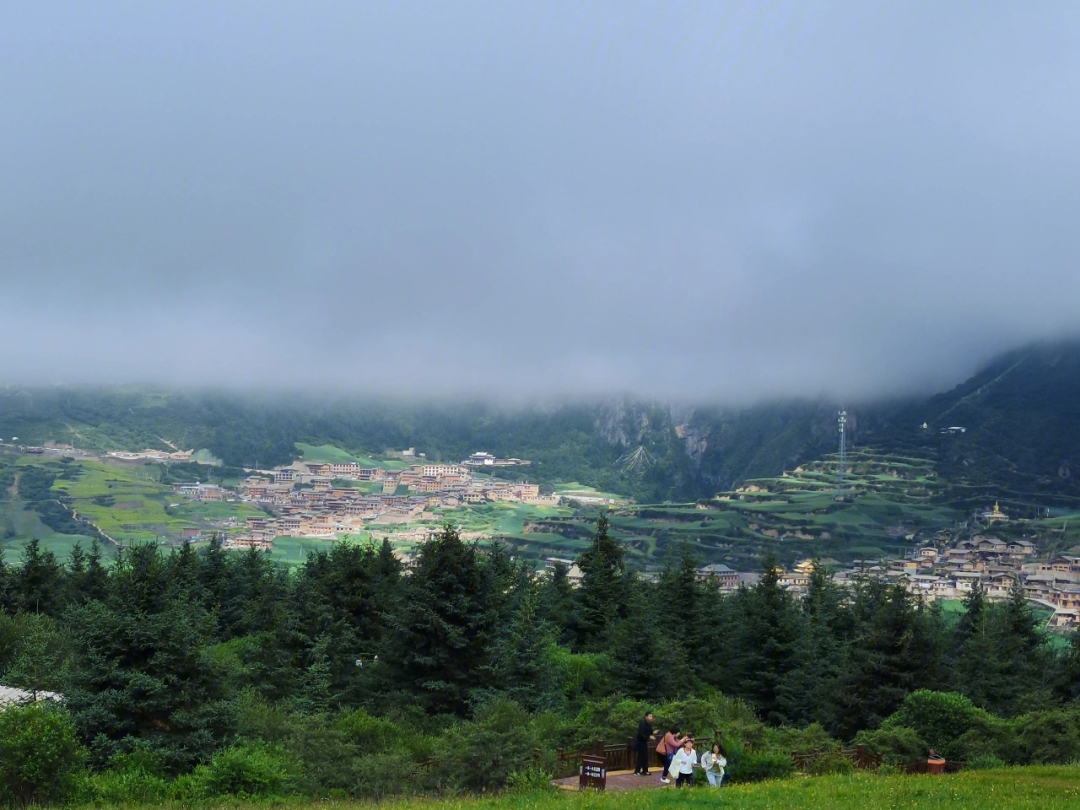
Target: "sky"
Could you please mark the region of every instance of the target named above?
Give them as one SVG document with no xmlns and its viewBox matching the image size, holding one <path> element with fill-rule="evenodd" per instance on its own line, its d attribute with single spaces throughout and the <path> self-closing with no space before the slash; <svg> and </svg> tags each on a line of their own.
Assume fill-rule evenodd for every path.
<svg viewBox="0 0 1080 810">
<path fill-rule="evenodd" d="M 0 4 L 0 380 L 25 384 L 105 382 L 514 397 L 622 393 L 722 402 L 793 396 L 871 397 L 949 388 L 1003 349 L 1080 330 L 1080 4 L 1052 2 L 836 2 L 432 1 L 43 2 Z"/>
</svg>

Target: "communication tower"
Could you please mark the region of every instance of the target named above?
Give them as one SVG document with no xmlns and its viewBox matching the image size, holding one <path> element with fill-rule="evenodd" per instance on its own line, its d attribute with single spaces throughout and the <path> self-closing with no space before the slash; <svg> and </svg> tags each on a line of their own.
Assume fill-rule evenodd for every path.
<svg viewBox="0 0 1080 810">
<path fill-rule="evenodd" d="M 837 497 L 842 497 L 844 490 L 844 479 L 846 468 L 846 425 L 847 417 L 846 410 L 840 410 L 838 416 L 839 446 L 839 468 L 837 492 Z"/>
</svg>

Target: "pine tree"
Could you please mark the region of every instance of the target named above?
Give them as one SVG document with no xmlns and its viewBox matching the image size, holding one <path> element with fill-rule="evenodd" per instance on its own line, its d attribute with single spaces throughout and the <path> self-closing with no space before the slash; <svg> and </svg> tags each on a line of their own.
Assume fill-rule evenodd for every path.
<svg viewBox="0 0 1080 810">
<path fill-rule="evenodd" d="M 797 667 L 797 648 L 804 631 L 802 619 L 792 597 L 780 584 L 780 570 L 777 557 L 770 551 L 763 560 L 763 575 L 754 588 L 737 591 L 732 603 L 731 630 L 727 647 L 729 657 L 725 667 L 731 692 L 748 700 L 768 723 L 783 723 L 786 719 L 781 698 L 784 692 L 784 684 Z"/>
<path fill-rule="evenodd" d="M 1069 638 L 1069 646 L 1065 653 L 1055 660 L 1050 679 L 1054 695 L 1058 700 L 1064 703 L 1070 703 L 1080 698 L 1080 632 L 1074 631 Z"/>
<path fill-rule="evenodd" d="M 390 622 L 393 642 L 387 668 L 393 683 L 430 712 L 463 715 L 468 711 L 470 690 L 484 686 L 482 669 L 489 663 L 489 646 L 496 628 L 490 624 L 492 615 L 483 601 L 489 579 L 475 545 L 464 544 L 454 526 L 447 525 L 438 536 L 430 540 L 421 548 L 410 576 L 404 579 L 401 596 Z"/>
<path fill-rule="evenodd" d="M 70 665 L 71 653 L 63 633 L 52 618 L 42 614 L 23 613 L 15 617 L 18 638 L 11 656 L 11 660 L 7 662 L 3 672 L 6 685 L 19 687 L 32 692 L 36 696 L 39 691 L 60 691 L 64 688 Z"/>
<path fill-rule="evenodd" d="M 609 533 L 609 521 L 603 513 L 597 520 L 597 527 L 591 546 L 579 556 L 577 563 L 582 573 L 581 587 L 578 592 L 578 625 L 576 629 L 578 645 L 584 649 L 602 650 L 609 642 L 612 627 L 626 617 L 632 580 L 626 572 L 623 547 Z"/>
<path fill-rule="evenodd" d="M 0 611 L 11 615 L 18 609 L 18 596 L 15 583 L 16 575 L 12 568 L 6 561 L 4 557 L 4 550 L 0 547 Z"/>
<path fill-rule="evenodd" d="M 491 685 L 488 692 L 501 695 L 533 712 L 560 708 L 564 700 L 561 685 L 548 661 L 549 652 L 556 644 L 556 629 L 542 618 L 537 608 L 538 587 L 524 578 L 515 589 L 517 597 L 512 621 L 491 647 L 491 663 L 486 667 L 484 680 Z M 478 689 L 476 697 L 483 693 Z"/>
<path fill-rule="evenodd" d="M 658 597 L 666 609 L 656 612 L 660 622 L 669 638 L 673 639 L 686 651 L 699 651 L 703 645 L 702 609 L 705 603 L 705 586 L 699 581 L 697 571 L 700 560 L 692 553 L 688 544 L 683 542 L 679 548 L 677 557 L 662 568 L 658 584 Z"/>
<path fill-rule="evenodd" d="M 576 611 L 575 594 L 568 575 L 569 567 L 561 561 L 555 563 L 550 576 L 542 583 L 538 596 L 538 610 L 541 617 L 556 629 L 559 644 L 571 645 L 575 639 Z"/>
<path fill-rule="evenodd" d="M 906 695 L 918 688 L 941 689 L 944 685 L 946 638 L 940 611 L 929 609 L 898 585 L 888 585 L 873 579 L 858 588 L 854 608 L 859 624 L 848 650 L 832 731 L 848 739 L 860 730 L 874 727 L 898 708 Z"/>
<path fill-rule="evenodd" d="M 108 590 L 108 574 L 106 569 L 101 563 L 101 548 L 98 540 L 95 536 L 91 542 L 91 547 L 87 558 L 85 576 L 82 583 L 81 590 L 83 600 L 97 599 L 102 600 L 106 598 Z"/>
<path fill-rule="evenodd" d="M 222 540 L 219 534 L 215 532 L 211 536 L 210 540 L 205 549 L 199 554 L 201 563 L 198 578 L 199 585 L 201 589 L 201 599 L 204 607 L 215 614 L 224 600 L 229 584 L 230 577 L 229 573 L 230 561 L 229 556 L 224 549 Z"/>
<path fill-rule="evenodd" d="M 18 597 L 18 608 L 26 612 L 41 613 L 51 616 L 57 616 L 62 612 L 65 600 L 65 578 L 63 569 L 51 551 L 41 551 L 39 539 L 35 538 L 23 549 L 22 564 L 15 577 L 15 586 Z"/>
<path fill-rule="evenodd" d="M 662 589 L 641 587 L 632 594 L 627 616 L 614 626 L 608 650 L 614 662 L 613 677 L 616 692 L 636 699 L 657 701 L 690 695 L 696 692 L 701 682 L 687 660 L 693 651 L 688 649 L 655 618 L 659 615 L 682 609 L 669 601 Z M 687 613 L 684 618 L 688 621 L 698 622 L 698 618 Z"/>
<path fill-rule="evenodd" d="M 999 715 L 1010 716 L 1025 709 L 1027 702 L 1034 699 L 1035 705 L 1041 705 L 1043 698 L 1034 696 L 1045 689 L 1049 690 L 1051 655 L 1036 618 L 1028 605 L 1021 586 L 1016 583 L 1007 602 L 980 606 L 978 600 L 973 600 L 977 611 L 966 632 L 958 642 L 959 649 L 953 670 L 954 688 L 966 695 L 977 705 Z"/>
<path fill-rule="evenodd" d="M 845 596 L 820 563 L 816 560 L 809 579 L 807 593 L 799 605 L 804 621 L 805 631 L 797 643 L 795 655 L 796 661 L 792 671 L 779 688 L 777 699 L 783 713 L 790 723 L 801 725 L 816 722 L 826 725 L 834 719 L 839 681 L 843 672 L 843 655 L 851 633 L 851 618 L 845 607 Z"/>
<path fill-rule="evenodd" d="M 106 600 L 89 600 L 68 610 L 64 620 L 78 656 L 65 693 L 74 720 L 100 766 L 118 752 L 140 746 L 159 753 L 170 770 L 181 772 L 204 760 L 221 744 L 231 724 L 229 707 L 220 691 L 221 685 L 205 649 L 213 640 L 215 618 L 195 600 L 170 593 L 167 564 L 154 546 L 136 546 L 119 555 L 110 572 Z"/>
</svg>

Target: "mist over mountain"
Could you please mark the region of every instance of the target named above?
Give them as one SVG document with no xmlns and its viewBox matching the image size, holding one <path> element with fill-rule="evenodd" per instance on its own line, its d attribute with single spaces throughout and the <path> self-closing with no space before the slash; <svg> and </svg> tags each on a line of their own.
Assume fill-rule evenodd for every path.
<svg viewBox="0 0 1080 810">
<path fill-rule="evenodd" d="M 675 404 L 624 397 L 546 403 L 515 407 L 479 401 L 383 400 L 355 397 L 328 401 L 307 394 L 275 397 L 233 393 L 105 387 L 8 388 L 0 392 L 0 436 L 18 436 L 22 443 L 56 442 L 94 450 L 182 447 L 208 450 L 230 467 L 267 467 L 292 461 L 297 455 L 296 443 L 331 444 L 361 453 L 376 454 L 413 447 L 433 461 L 459 461 L 477 450 L 534 461 L 525 474 L 541 483 L 573 480 L 647 501 L 707 498 L 748 478 L 775 475 L 837 449 L 837 402 L 827 399 L 780 400 L 739 407 Z M 847 403 L 849 444 L 935 458 L 941 471 L 957 482 L 1080 496 L 1080 341 L 1032 345 L 1003 354 L 965 382 L 934 396 Z M 948 427 L 963 427 L 965 432 L 941 432 Z"/>
</svg>

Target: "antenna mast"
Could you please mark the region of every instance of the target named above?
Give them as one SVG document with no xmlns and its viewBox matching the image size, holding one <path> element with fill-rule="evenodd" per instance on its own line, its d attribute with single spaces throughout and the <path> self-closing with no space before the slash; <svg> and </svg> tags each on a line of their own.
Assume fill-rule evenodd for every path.
<svg viewBox="0 0 1080 810">
<path fill-rule="evenodd" d="M 844 479 L 846 467 L 846 425 L 847 417 L 846 410 L 840 410 L 838 416 L 839 444 L 839 470 L 837 492 L 838 498 L 843 496 L 844 488 Z"/>
</svg>

